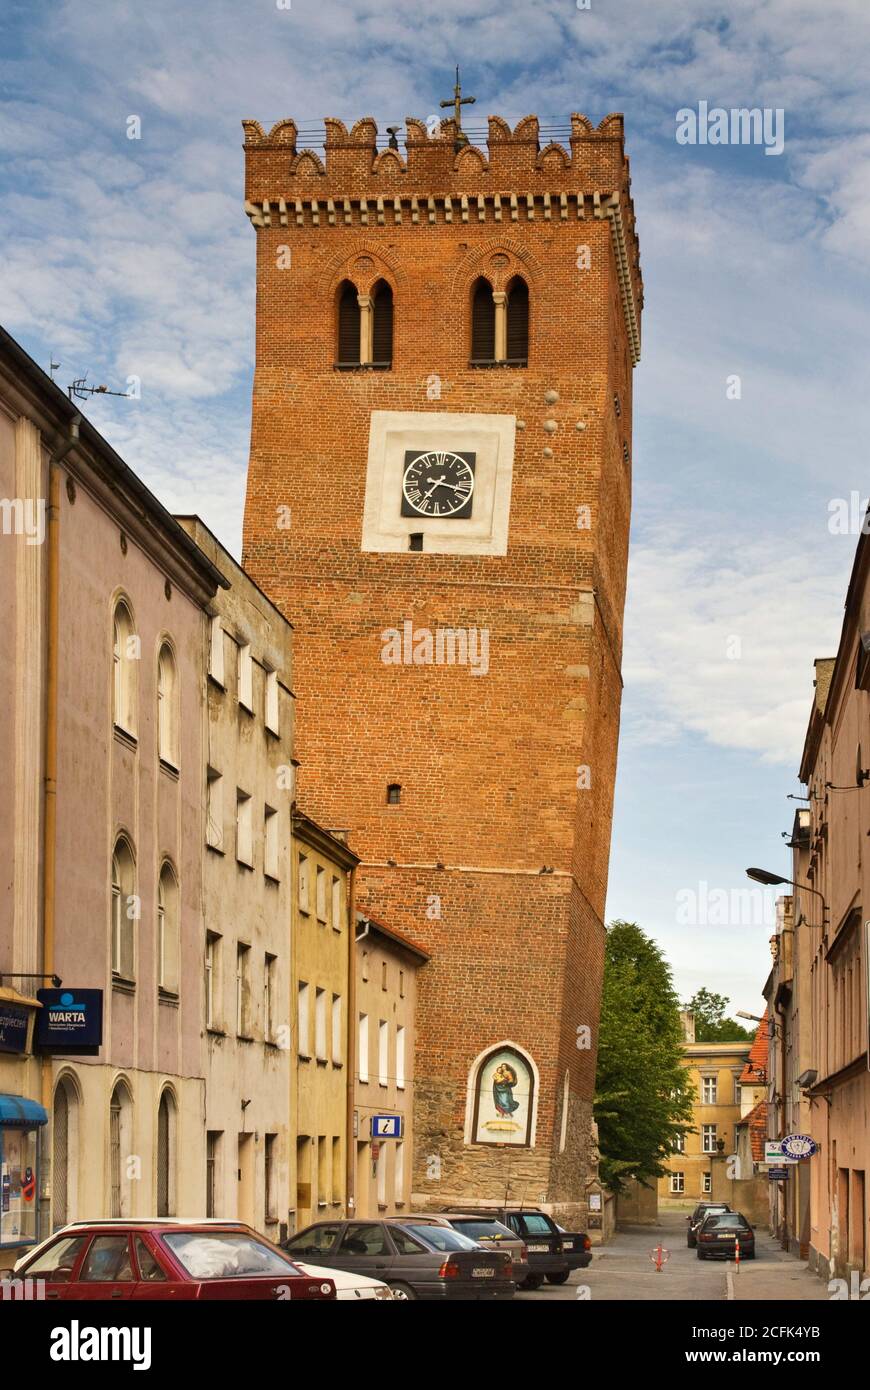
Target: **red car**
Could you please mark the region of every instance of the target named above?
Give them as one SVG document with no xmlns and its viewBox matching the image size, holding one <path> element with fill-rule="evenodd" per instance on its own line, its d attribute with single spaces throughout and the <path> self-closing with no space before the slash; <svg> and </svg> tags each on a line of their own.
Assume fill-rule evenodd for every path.
<svg viewBox="0 0 870 1390">
<path fill-rule="evenodd" d="M 145 1219 L 78 1222 L 64 1227 L 19 1260 L 14 1268 L 13 1279 L 40 1281 L 38 1297 L 55 1300 L 234 1300 L 321 1301 L 337 1299 L 334 1280 L 306 1275 L 284 1252 L 244 1223 Z"/>
</svg>

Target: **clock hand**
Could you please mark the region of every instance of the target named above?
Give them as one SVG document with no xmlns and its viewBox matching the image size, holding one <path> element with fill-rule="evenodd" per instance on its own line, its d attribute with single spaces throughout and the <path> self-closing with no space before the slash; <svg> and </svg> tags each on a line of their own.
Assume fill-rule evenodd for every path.
<svg viewBox="0 0 870 1390">
<path fill-rule="evenodd" d="M 424 500 L 428 499 L 437 486 L 441 485 L 445 481 L 443 478 L 435 480 L 427 477 L 426 482 L 433 482 L 433 485 L 430 489 L 424 496 Z"/>
</svg>

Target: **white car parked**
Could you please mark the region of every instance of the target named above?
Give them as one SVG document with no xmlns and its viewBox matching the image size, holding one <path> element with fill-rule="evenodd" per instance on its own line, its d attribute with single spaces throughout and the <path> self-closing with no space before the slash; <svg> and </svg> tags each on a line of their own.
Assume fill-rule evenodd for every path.
<svg viewBox="0 0 870 1390">
<path fill-rule="evenodd" d="M 394 1300 L 393 1290 L 384 1282 L 366 1276 L 337 1269 L 327 1269 L 298 1260 L 295 1256 L 291 1256 L 295 1264 L 306 1274 L 316 1279 L 329 1278 L 335 1283 L 337 1301 L 376 1300 Z"/>
</svg>

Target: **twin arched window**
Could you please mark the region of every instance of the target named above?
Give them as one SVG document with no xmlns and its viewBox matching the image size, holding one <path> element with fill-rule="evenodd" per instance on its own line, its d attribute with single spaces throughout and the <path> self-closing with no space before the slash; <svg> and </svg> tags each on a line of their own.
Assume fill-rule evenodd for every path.
<svg viewBox="0 0 870 1390">
<path fill-rule="evenodd" d="M 392 364 L 393 316 L 393 299 L 391 286 L 379 279 L 368 296 L 359 294 L 354 284 L 348 281 L 343 282 L 338 291 L 338 324 L 337 367 L 365 366 L 389 370 Z"/>
<path fill-rule="evenodd" d="M 472 292 L 471 366 L 490 366 L 500 364 L 517 367 L 527 367 L 529 336 L 529 296 L 527 283 L 518 275 L 510 281 L 505 291 L 494 291 L 489 281 L 482 277 L 475 282 Z"/>
<path fill-rule="evenodd" d="M 179 894 L 177 878 L 168 860 L 162 864 L 158 885 L 157 939 L 158 957 L 158 987 L 165 992 L 177 994 L 179 987 L 179 951 L 180 947 Z"/>
</svg>

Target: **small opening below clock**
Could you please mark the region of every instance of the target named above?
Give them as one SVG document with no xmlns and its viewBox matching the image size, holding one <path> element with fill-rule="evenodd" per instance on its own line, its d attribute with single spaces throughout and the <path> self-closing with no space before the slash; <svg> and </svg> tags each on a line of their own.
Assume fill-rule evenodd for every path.
<svg viewBox="0 0 870 1390">
<path fill-rule="evenodd" d="M 422 552 L 423 548 L 423 533 L 411 533 L 409 536 L 409 551 L 413 551 Z"/>
</svg>

